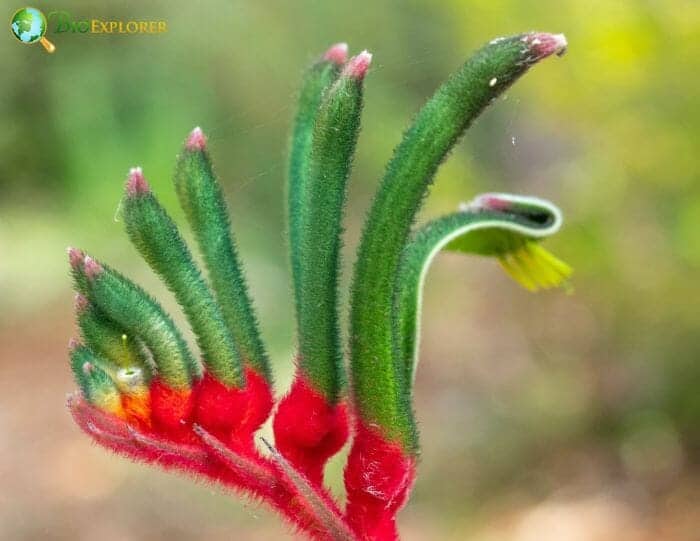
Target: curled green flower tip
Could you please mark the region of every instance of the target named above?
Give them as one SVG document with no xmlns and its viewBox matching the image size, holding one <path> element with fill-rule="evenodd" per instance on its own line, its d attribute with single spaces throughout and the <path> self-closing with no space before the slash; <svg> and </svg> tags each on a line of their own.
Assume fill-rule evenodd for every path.
<svg viewBox="0 0 700 541">
<path fill-rule="evenodd" d="M 176 226 L 152 193 L 140 169 L 135 167 L 129 174 L 123 208 L 123 215 L 128 235 L 143 257 L 151 267 L 164 281 L 181 305 L 196 336 L 205 364 L 214 377 L 226 385 L 240 387 L 245 383 L 239 354 L 231 334 L 226 326 L 218 305 L 196 266 L 189 251 Z"/>
<path fill-rule="evenodd" d="M 141 288 L 117 272 L 87 256 L 83 265 L 85 273 L 88 278 L 89 298 L 108 318 L 127 331 L 129 335 L 137 336 L 151 352 L 157 368 L 158 375 L 168 385 L 177 389 L 190 389 L 193 379 L 201 378 L 201 367 L 192 355 L 176 326 L 158 303 Z"/>
<path fill-rule="evenodd" d="M 560 35 L 533 32 L 494 40 L 475 53 L 458 71 L 449 78 L 419 112 L 394 153 L 367 217 L 356 261 L 351 301 L 351 365 L 355 397 L 359 415 L 366 421 L 378 424 L 388 435 L 402 442 L 407 449 L 416 447 L 416 430 L 410 404 L 402 390 L 406 388 L 405 375 L 401 361 L 394 358 L 392 334 L 392 307 L 395 277 L 411 225 L 440 164 L 476 117 L 534 64 L 552 54 L 560 54 L 565 50 L 566 40 Z"/>
<path fill-rule="evenodd" d="M 492 211 L 513 220 L 510 227 L 502 230 L 494 230 L 490 235 L 485 232 L 474 238 L 457 237 L 444 248 L 448 250 L 496 256 L 509 276 L 526 289 L 533 291 L 561 286 L 570 289 L 567 281 L 572 273 L 571 267 L 531 240 L 537 240 L 556 233 L 562 221 L 560 210 L 547 201 L 538 198 L 498 193 L 488 193 L 480 196 L 462 209 L 467 212 L 475 212 Z M 516 231 L 522 233 L 521 237 L 516 235 Z M 518 226 L 515 219 L 522 225 Z"/>
<path fill-rule="evenodd" d="M 290 146 L 287 191 L 287 206 L 289 226 L 289 238 L 293 283 L 298 314 L 298 300 L 301 294 L 300 287 L 300 277 L 303 260 L 297 249 L 304 232 L 304 221 L 313 211 L 309 208 L 308 167 L 311 154 L 312 137 L 321 101 L 325 93 L 339 75 L 341 67 L 347 59 L 347 44 L 336 44 L 328 49 L 321 59 L 310 67 L 304 75 L 298 101 L 298 109 L 294 120 Z"/>
<path fill-rule="evenodd" d="M 537 243 L 557 232 L 562 222 L 560 210 L 547 201 L 538 198 L 503 194 L 485 194 L 464 206 L 457 212 L 430 222 L 416 231 L 404 250 L 395 291 L 394 326 L 395 350 L 405 369 L 406 392 L 410 394 L 418 359 L 422 289 L 429 266 L 436 255 L 442 250 L 495 257 L 502 261 L 507 272 L 526 288 L 531 290 L 561 285 L 571 272 L 569 267 L 549 253 Z"/>
<path fill-rule="evenodd" d="M 364 52 L 349 60 L 342 73 L 326 92 L 319 107 L 312 136 L 312 144 L 305 171 L 306 201 L 307 214 L 301 222 L 295 251 L 299 260 L 295 277 L 297 297 L 299 345 L 299 366 L 319 391 L 332 403 L 336 401 L 344 382 L 342 350 L 340 337 L 338 307 L 338 278 L 340 271 L 340 255 L 343 211 L 347 192 L 346 188 L 359 131 L 363 92 L 363 79 L 371 60 L 371 54 Z"/>
<path fill-rule="evenodd" d="M 72 340 L 69 345 L 71 366 L 75 379 L 84 397 L 92 404 L 104 411 L 118 416 L 122 414 L 121 396 L 116 384 L 105 370 L 101 367 L 98 359 L 92 351 L 83 345 Z"/>
<path fill-rule="evenodd" d="M 78 322 L 83 338 L 88 346 L 98 355 L 110 361 L 115 368 L 115 372 L 120 368 L 130 369 L 135 367 L 139 369 L 143 379 L 147 382 L 151 379 L 151 371 L 146 359 L 146 355 L 136 336 L 129 336 L 124 329 L 112 321 L 86 298 L 82 294 L 78 293 L 75 298 L 75 306 Z"/>
<path fill-rule="evenodd" d="M 193 231 L 205 263 L 213 292 L 219 304 L 222 316 L 240 352 L 243 362 L 251 366 L 271 381 L 268 355 L 260 335 L 258 322 L 249 293 L 230 225 L 227 206 L 220 186 L 214 174 L 206 148 L 206 138 L 200 128 L 195 128 L 187 138 L 183 152 L 179 155 L 174 178 L 175 186 L 181 206 Z"/>
</svg>

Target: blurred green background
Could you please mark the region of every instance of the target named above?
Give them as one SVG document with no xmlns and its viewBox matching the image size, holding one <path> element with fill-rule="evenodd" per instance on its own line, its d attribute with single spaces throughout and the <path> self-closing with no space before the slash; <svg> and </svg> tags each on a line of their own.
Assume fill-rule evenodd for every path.
<svg viewBox="0 0 700 541">
<path fill-rule="evenodd" d="M 176 153 L 189 130 L 200 124 L 209 136 L 211 152 L 231 205 L 233 222 L 282 388 L 289 382 L 294 339 L 284 220 L 285 154 L 296 89 L 304 67 L 334 41 L 348 41 L 354 53 L 366 48 L 374 53 L 348 207 L 345 267 L 350 268 L 364 213 L 391 151 L 414 112 L 471 50 L 494 37 L 534 29 L 567 34 L 569 54 L 536 67 L 479 119 L 442 168 L 420 220 L 439 215 L 482 191 L 509 191 L 546 197 L 561 205 L 567 219 L 563 231 L 546 245 L 575 268 L 574 293 L 528 294 L 506 278 L 492 261 L 443 254 L 428 276 L 417 400 L 424 454 L 412 500 L 399 518 L 406 540 L 608 541 L 698 540 L 700 488 L 700 151 L 700 3 L 693 0 L 662 1 L 353 1 L 83 2 L 34 2 L 44 12 L 67 10 L 76 18 L 167 20 L 169 33 L 157 36 L 47 35 L 58 47 L 55 55 L 19 43 L 7 31 L 1 45 L 0 137 L 0 538 L 11 540 L 260 540 L 293 538 L 268 512 L 204 486 L 111 456 L 92 445 L 71 422 L 63 406 L 65 393 L 72 390 L 65 345 L 74 330 L 65 246 L 77 245 L 113 264 L 154 292 L 183 321 L 172 299 L 129 245 L 116 209 L 128 168 L 140 164 L 166 207 L 183 223 L 170 180 Z M 336 459 L 330 475 L 339 490 L 342 460 Z M 6 20 L 21 5 L 3 3 Z"/>
</svg>

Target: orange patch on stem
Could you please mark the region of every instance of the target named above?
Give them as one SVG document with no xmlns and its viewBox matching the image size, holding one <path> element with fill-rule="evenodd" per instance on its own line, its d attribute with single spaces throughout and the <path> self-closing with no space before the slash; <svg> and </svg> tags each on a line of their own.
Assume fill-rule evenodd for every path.
<svg viewBox="0 0 700 541">
<path fill-rule="evenodd" d="M 152 428 L 151 415 L 151 396 L 148 391 L 129 394 L 122 394 L 122 404 L 125 414 L 125 419 L 129 424 L 141 430 L 148 431 Z"/>
</svg>

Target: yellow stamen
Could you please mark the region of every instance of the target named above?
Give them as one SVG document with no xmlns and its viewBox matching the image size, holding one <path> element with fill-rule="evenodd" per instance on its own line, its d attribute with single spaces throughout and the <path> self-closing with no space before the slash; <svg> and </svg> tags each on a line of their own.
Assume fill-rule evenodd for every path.
<svg viewBox="0 0 700 541">
<path fill-rule="evenodd" d="M 506 273 L 515 281 L 529 291 L 534 291 L 562 286 L 570 290 L 570 286 L 567 281 L 572 273 L 571 267 L 533 241 L 528 241 L 512 251 L 499 257 L 500 262 Z"/>
</svg>

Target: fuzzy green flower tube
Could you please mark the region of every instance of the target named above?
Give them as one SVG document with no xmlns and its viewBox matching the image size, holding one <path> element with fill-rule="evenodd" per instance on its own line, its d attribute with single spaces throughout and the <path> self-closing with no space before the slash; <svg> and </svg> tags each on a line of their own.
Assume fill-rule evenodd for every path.
<svg viewBox="0 0 700 541">
<path fill-rule="evenodd" d="M 418 442 L 404 371 L 395 356 L 392 332 L 394 283 L 400 259 L 411 225 L 439 165 L 467 128 L 483 109 L 510 86 L 534 64 L 552 54 L 563 52 L 566 43 L 563 36 L 540 33 L 529 33 L 494 40 L 475 53 L 435 94 L 419 112 L 394 153 L 367 217 L 355 267 L 351 303 L 351 364 L 354 394 L 359 415 L 363 422 L 375 425 L 389 438 L 399 442 L 407 452 L 417 452 Z"/>
<path fill-rule="evenodd" d="M 298 202 L 306 212 L 302 215 L 290 214 L 290 237 L 295 264 L 293 269 L 294 287 L 296 298 L 299 348 L 297 372 L 290 391 L 281 401 L 273 423 L 276 443 L 280 452 L 314 484 L 321 485 L 325 463 L 344 445 L 349 433 L 347 410 L 342 391 L 345 381 L 338 312 L 338 286 L 343 210 L 346 197 L 346 187 L 359 130 L 363 93 L 363 81 L 371 61 L 371 55 L 365 51 L 350 59 L 336 81 L 325 91 L 313 120 L 314 127 L 303 170 L 303 179 L 290 180 L 290 189 L 299 189 Z"/>
<path fill-rule="evenodd" d="M 341 67 L 347 60 L 348 44 L 338 43 L 329 48 L 320 60 L 312 65 L 304 75 L 298 101 L 298 109 L 294 120 L 290 146 L 287 191 L 287 208 L 289 223 L 289 234 L 293 284 L 296 300 L 300 295 L 300 269 L 303 261 L 296 248 L 303 233 L 303 220 L 311 212 L 307 205 L 308 193 L 308 165 L 310 158 L 314 127 L 323 95 L 335 80 L 340 72 Z"/>
<path fill-rule="evenodd" d="M 571 269 L 536 243 L 557 232 L 561 225 L 561 213 L 552 203 L 538 198 L 505 194 L 485 194 L 476 198 L 458 212 L 434 220 L 417 230 L 404 250 L 396 286 L 394 331 L 396 356 L 404 363 L 405 370 L 404 379 L 410 383 L 410 391 L 418 362 L 422 289 L 431 262 L 441 250 L 494 257 L 500 260 L 506 272 L 527 289 L 534 290 L 559 286 L 570 276 Z"/>
<path fill-rule="evenodd" d="M 365 51 L 350 60 L 339 77 L 325 93 L 318 112 L 312 137 L 311 151 L 306 167 L 305 194 L 307 215 L 300 219 L 301 226 L 294 250 L 299 260 L 296 278 L 297 290 L 299 349 L 299 366 L 302 372 L 330 403 L 336 402 L 344 379 L 338 313 L 338 277 L 340 270 L 340 254 L 343 210 L 347 192 L 346 188 L 359 131 L 363 92 L 363 81 L 371 60 L 371 55 Z"/>
<path fill-rule="evenodd" d="M 227 386 L 241 388 L 245 381 L 241 366 L 240 356 L 232 337 L 225 324 L 218 305 L 204 281 L 174 223 L 152 193 L 140 169 L 135 168 L 130 171 L 122 210 L 129 237 L 146 261 L 164 280 L 166 284 L 174 293 L 194 331 L 208 371 L 219 381 Z"/>
<path fill-rule="evenodd" d="M 220 185 L 215 176 L 206 146 L 206 138 L 200 128 L 195 128 L 188 137 L 177 162 L 174 178 L 175 187 L 181 205 L 193 231 L 206 266 L 211 285 L 225 322 L 238 348 L 244 365 L 250 366 L 271 383 L 271 377 L 268 355 L 260 335 L 259 327 L 246 282 L 231 229 L 227 208 Z"/>
</svg>

